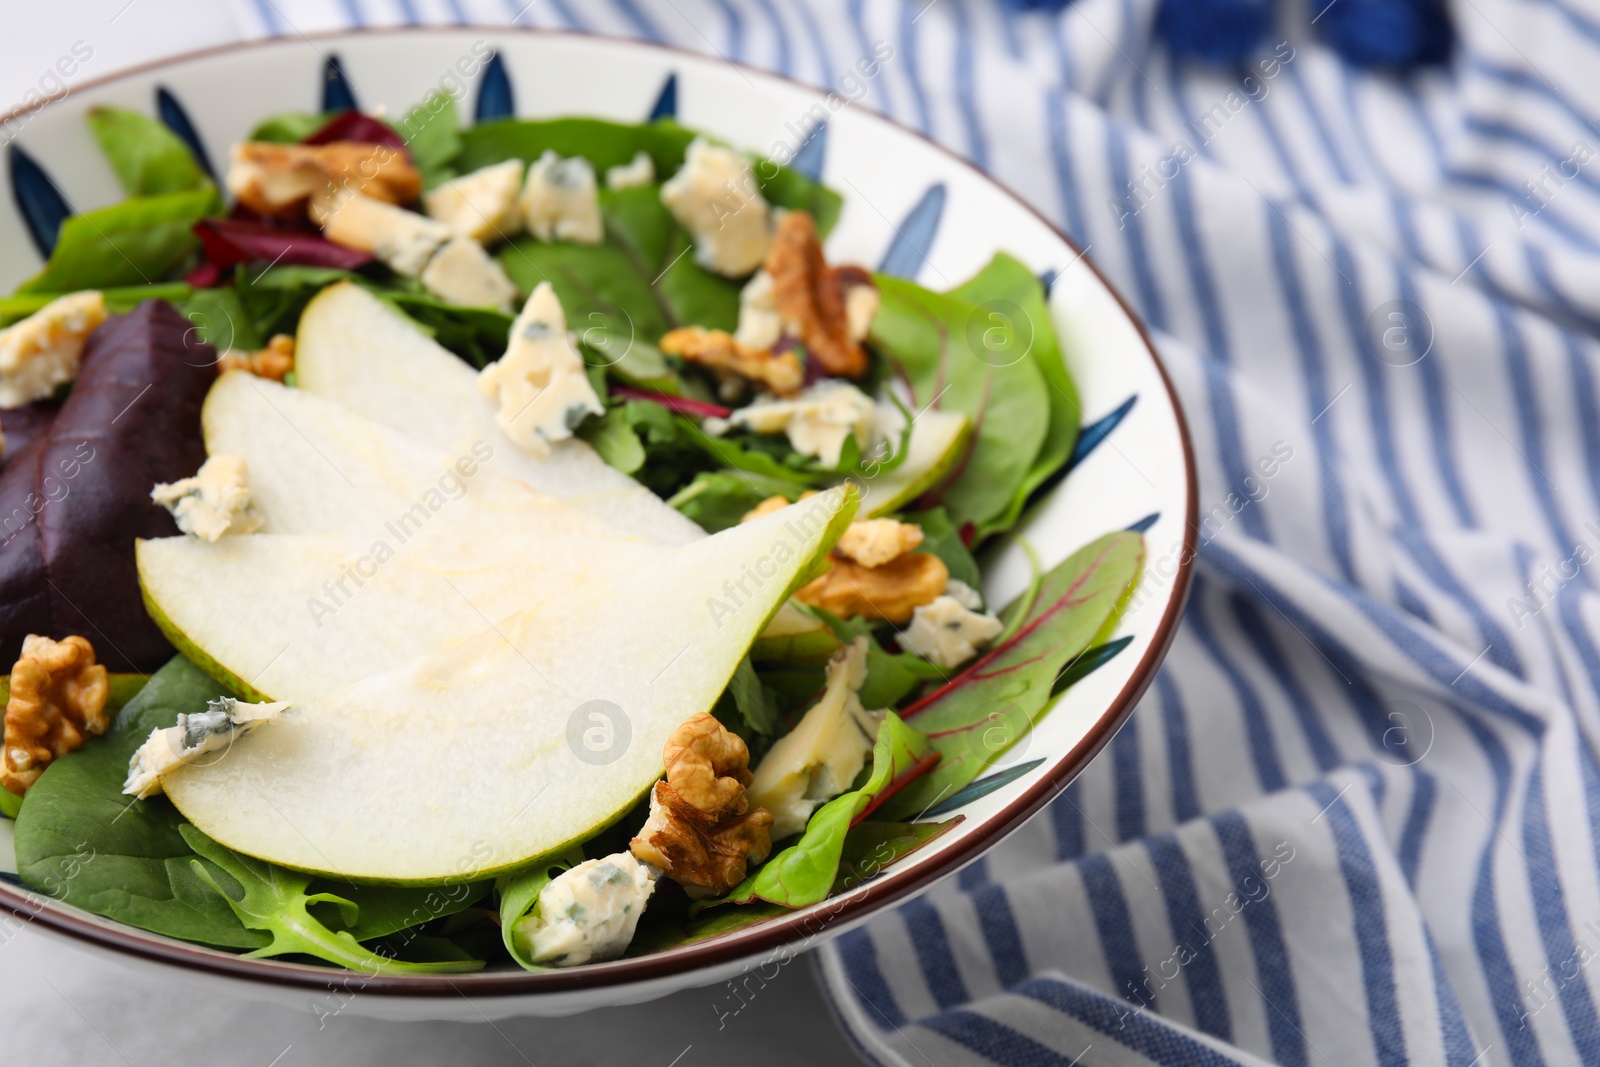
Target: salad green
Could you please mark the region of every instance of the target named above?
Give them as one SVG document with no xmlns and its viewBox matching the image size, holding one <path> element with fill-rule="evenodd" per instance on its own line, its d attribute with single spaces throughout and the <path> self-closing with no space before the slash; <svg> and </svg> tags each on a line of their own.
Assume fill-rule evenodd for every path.
<svg viewBox="0 0 1600 1067">
<path fill-rule="evenodd" d="M 982 597 L 986 560 L 1065 469 L 1083 419 L 1042 282 L 1004 252 L 948 292 L 827 260 L 794 218 L 826 237 L 843 205 L 836 192 L 794 169 L 746 156 L 671 120 L 509 119 L 462 127 L 453 98 L 435 93 L 391 124 L 354 112 L 272 115 L 254 127 L 254 177 L 236 160 L 225 197 L 183 140 L 151 117 L 96 108 L 87 122 L 127 198 L 65 222 L 44 269 L 0 300 L 0 325 L 19 343 L 58 327 L 55 300 L 92 290 L 114 317 L 59 357 L 82 371 L 68 387 L 36 397 L 43 433 L 0 468 L 0 503 L 43 492 L 41 463 L 64 429 L 119 446 L 104 449 L 67 508 L 70 521 L 28 518 L 27 536 L 0 541 L 0 583 L 39 606 L 0 625 L 9 653 L 28 632 L 77 633 L 74 617 L 45 609 L 47 572 L 26 547 L 51 520 L 65 559 L 105 558 L 93 571 L 127 620 L 87 633 L 114 674 L 110 729 L 49 760 L 24 794 L 0 796 L 0 812 L 14 819 L 18 874 L 25 886 L 138 929 L 254 956 L 302 957 L 369 973 L 456 973 L 500 965 L 542 970 L 568 957 L 536 955 L 542 905 L 558 899 L 571 937 L 589 939 L 572 959 L 640 955 L 727 934 L 821 902 L 878 876 L 962 821 L 951 809 L 1014 780 L 1032 727 L 1061 692 L 1122 650 L 1116 631 L 1145 563 L 1143 536 L 1109 533 L 1048 566 L 1001 612 Z M 538 764 L 561 746 L 489 735 L 469 778 L 443 782 L 430 732 L 443 720 L 493 733 L 499 708 L 544 707 L 526 668 L 562 676 L 562 652 L 696 607 L 711 613 L 697 639 L 657 670 L 645 629 L 627 640 L 638 662 L 606 670 L 660 676 L 683 654 L 702 662 L 694 682 L 621 724 L 649 739 L 634 756 L 584 756 L 604 708 L 565 735 L 580 766 Z M 426 620 L 393 622 L 386 660 L 355 682 L 302 657 L 338 654 L 384 616 L 427 611 Z M 316 811 L 366 791 L 378 808 L 440 812 L 438 826 L 354 815 L 288 833 L 261 812 Z M 449 812 L 468 793 L 498 815 L 456 870 L 406 864 L 432 844 L 460 850 Z M 209 739 L 222 697 L 284 700 L 283 722 Z M 132 408 L 108 368 L 149 367 L 167 402 Z M 134 514 L 174 529 L 148 499 L 154 481 L 188 537 L 104 533 Z M 771 243 L 752 272 L 721 274 L 723 243 L 754 231 Z M 376 520 L 411 517 L 409 557 L 360 544 Z M 536 783 L 489 766 L 485 752 L 595 802 L 540 801 Z M 511 202 L 492 204 L 488 169 L 538 170 Z M 274 588 L 302 570 L 331 621 Z M 467 232 L 434 207 L 452 197 L 492 223 Z M 724 197 L 713 227 L 681 209 L 682 196 Z M 502 278 L 516 299 L 462 300 L 467 284 Z M 290 654 L 301 675 L 271 674 L 270 649 L 314 638 Z M 532 428 L 522 413 L 558 390 L 570 400 Z M 322 848 L 360 822 L 360 861 Z M 132 764 L 162 784 L 143 800 L 125 794 Z M 224 485 L 219 460 L 248 454 L 249 480 Z M 441 601 L 423 586 L 457 564 L 464 578 Z M 381 234 L 334 224 L 353 199 Z M 311 451 L 279 427 L 239 427 L 236 418 L 290 419 Z M 535 212 L 572 221 L 561 240 L 531 224 Z M 349 771 L 346 793 L 331 789 L 319 755 Z M 840 370 L 828 353 L 861 353 L 867 371 Z M 266 806 L 229 804 L 230 790 L 255 788 Z M 203 507 L 226 537 L 206 537 L 193 520 Z M 13 699 L 5 727 L 21 731 L 27 700 Z M 470 700 L 439 679 L 474 678 Z M 243 614 L 211 611 L 213 600 L 250 606 Z"/>
</svg>

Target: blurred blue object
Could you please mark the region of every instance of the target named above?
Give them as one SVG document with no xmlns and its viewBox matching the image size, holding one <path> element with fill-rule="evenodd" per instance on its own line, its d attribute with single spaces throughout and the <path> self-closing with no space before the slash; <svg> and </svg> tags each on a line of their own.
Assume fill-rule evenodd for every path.
<svg viewBox="0 0 1600 1067">
<path fill-rule="evenodd" d="M 1452 34 L 1443 0 L 1321 0 L 1325 5 L 1316 25 L 1326 43 L 1352 64 L 1365 67 L 1398 67 L 1441 62 L 1449 56 Z"/>
<path fill-rule="evenodd" d="M 1221 64 L 1230 64 L 1244 60 L 1261 47 L 1273 22 L 1273 5 L 1271 0 L 1163 0 L 1156 16 L 1156 30 L 1176 56 Z"/>
</svg>

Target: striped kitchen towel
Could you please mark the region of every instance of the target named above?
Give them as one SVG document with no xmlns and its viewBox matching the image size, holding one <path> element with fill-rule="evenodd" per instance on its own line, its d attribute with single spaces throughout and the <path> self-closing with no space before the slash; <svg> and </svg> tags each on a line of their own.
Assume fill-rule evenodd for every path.
<svg viewBox="0 0 1600 1067">
<path fill-rule="evenodd" d="M 1191 421 L 1201 477 L 1201 568 L 1186 619 L 1154 688 L 1105 754 L 1050 809 L 952 882 L 820 950 L 821 966 L 839 1016 L 867 1058 L 887 1064 L 1450 1064 L 1600 1064 L 1600 856 L 1600 565 L 1600 80 L 1600 10 L 1579 0 L 1461 0 L 1451 5 L 1457 41 L 1450 64 L 1399 76 L 1354 70 L 1317 41 L 1328 0 L 1287 6 L 1257 55 L 1227 72 L 1177 62 L 1154 34 L 1157 0 L 1080 0 L 1056 14 L 981 0 L 494 0 L 234 0 L 259 35 L 406 22 L 516 22 L 643 37 L 735 58 L 824 86 L 876 39 L 896 48 L 865 102 L 959 151 L 1040 207 L 1087 249 L 1154 329 Z M 1332 0 L 1380 11 L 1383 0 Z"/>
</svg>

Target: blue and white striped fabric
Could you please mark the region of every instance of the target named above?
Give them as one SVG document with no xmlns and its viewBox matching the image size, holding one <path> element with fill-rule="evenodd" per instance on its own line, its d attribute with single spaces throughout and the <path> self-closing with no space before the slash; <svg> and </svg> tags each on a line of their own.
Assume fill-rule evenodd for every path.
<svg viewBox="0 0 1600 1067">
<path fill-rule="evenodd" d="M 1600 552 L 1600 126 L 1600 11 L 1580 0 L 1463 0 L 1451 5 L 1460 42 L 1453 67 L 1399 79 L 1352 71 L 1316 43 L 1311 14 L 1294 10 L 1247 74 L 1181 68 L 1153 40 L 1154 0 L 1081 0 L 1060 14 L 1023 14 L 988 0 L 533 0 L 234 0 L 259 34 L 412 21 L 516 21 L 664 40 L 826 85 L 876 38 L 896 46 L 866 103 L 962 152 L 1038 205 L 1087 248 L 1155 330 L 1194 429 L 1206 519 L 1199 577 L 1185 623 L 1153 690 L 1107 752 L 1052 808 L 952 883 L 822 950 L 823 969 L 838 1013 L 868 1058 L 882 1063 L 1448 1065 L 1599 1063 L 1600 925 L 1600 572 L 1587 566 Z"/>
</svg>

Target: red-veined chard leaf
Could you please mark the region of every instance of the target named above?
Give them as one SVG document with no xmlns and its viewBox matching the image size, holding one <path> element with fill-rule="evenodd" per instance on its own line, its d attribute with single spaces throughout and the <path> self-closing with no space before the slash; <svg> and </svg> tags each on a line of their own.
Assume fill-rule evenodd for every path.
<svg viewBox="0 0 1600 1067">
<path fill-rule="evenodd" d="M 1145 549 L 1141 534 L 1119 531 L 1092 541 L 1045 575 L 1038 594 L 1012 638 L 986 652 L 947 683 L 902 709 L 902 715 L 928 736 L 931 747 L 943 756 L 938 765 L 884 805 L 883 816 L 890 819 L 914 818 L 973 781 L 983 768 L 1025 736 L 1051 703 L 1055 679 L 1066 666 L 1112 628 L 1141 574 Z"/>
</svg>

